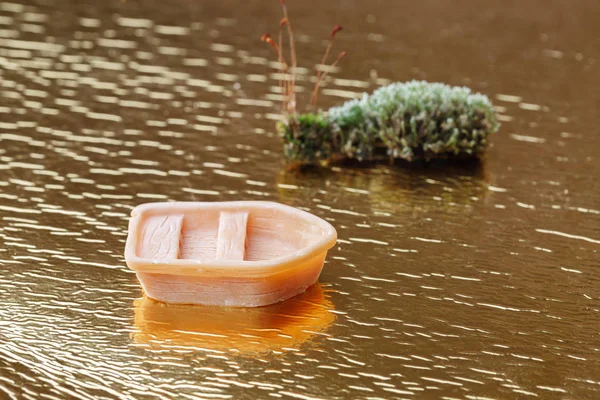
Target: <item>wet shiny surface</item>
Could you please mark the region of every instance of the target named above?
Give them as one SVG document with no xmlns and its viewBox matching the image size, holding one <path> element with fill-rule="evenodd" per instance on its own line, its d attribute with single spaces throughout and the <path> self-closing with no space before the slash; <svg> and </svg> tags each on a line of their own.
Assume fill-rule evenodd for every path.
<svg viewBox="0 0 600 400">
<path fill-rule="evenodd" d="M 0 397 L 17 399 L 108 398 L 133 399 L 268 398 L 495 398 L 594 399 L 600 397 L 600 275 L 599 92 L 600 12 L 597 1 L 496 3 L 432 1 L 397 4 L 393 1 L 289 2 L 299 38 L 301 85 L 306 90 L 311 64 L 318 62 L 330 27 L 339 22 L 346 27 L 336 47 L 350 50 L 347 59 L 325 86 L 321 106 L 328 107 L 391 80 L 423 79 L 468 85 L 491 96 L 504 122 L 482 165 L 411 167 L 404 165 L 347 166 L 292 173 L 283 171 L 280 144 L 272 129 L 278 108 L 276 71 L 269 50 L 258 39 L 264 30 L 275 32 L 280 15 L 277 2 L 253 1 L 24 1 L 0 2 Z M 172 200 L 233 200 L 271 199 L 311 211 L 337 226 L 340 241 L 330 254 L 318 286 L 299 298 L 270 308 L 250 311 L 163 306 L 144 298 L 134 274 L 126 268 L 122 255 L 130 209 L 141 202 Z"/>
</svg>

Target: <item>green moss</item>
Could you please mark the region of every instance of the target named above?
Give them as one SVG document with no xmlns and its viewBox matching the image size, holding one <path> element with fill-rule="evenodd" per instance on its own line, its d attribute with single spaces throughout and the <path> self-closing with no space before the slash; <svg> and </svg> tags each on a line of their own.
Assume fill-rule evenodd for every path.
<svg viewBox="0 0 600 400">
<path fill-rule="evenodd" d="M 331 129 L 331 125 L 328 119 L 321 113 L 314 114 L 310 113 L 298 115 L 296 119 L 292 117 L 286 121 L 278 123 L 278 130 L 284 141 L 284 154 L 287 161 L 298 161 L 304 163 L 315 163 L 320 160 L 324 160 L 333 156 L 335 152 L 335 141 Z"/>
<path fill-rule="evenodd" d="M 381 151 L 389 157 L 408 160 L 456 157 L 479 157 L 487 147 L 487 136 L 500 128 L 491 103 L 485 95 L 473 93 L 468 88 L 418 81 L 405 83 L 395 83 L 380 88 L 370 95 L 365 94 L 360 98 L 330 109 L 327 114 L 303 114 L 279 124 L 279 130 L 285 142 L 284 152 L 287 160 L 303 163 L 309 163 L 341 157 L 363 160 L 374 158 Z"/>
</svg>

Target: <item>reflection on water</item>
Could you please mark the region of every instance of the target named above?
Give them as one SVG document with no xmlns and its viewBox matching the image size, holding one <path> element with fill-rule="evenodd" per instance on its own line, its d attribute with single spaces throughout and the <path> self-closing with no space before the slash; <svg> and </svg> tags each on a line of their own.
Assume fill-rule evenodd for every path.
<svg viewBox="0 0 600 400">
<path fill-rule="evenodd" d="M 350 193 L 361 194 L 371 207 L 371 211 L 398 212 L 410 213 L 416 216 L 434 210 L 452 213 L 468 213 L 472 205 L 485 201 L 490 191 L 490 183 L 483 162 L 478 161 L 457 163 L 441 161 L 427 164 L 418 163 L 413 165 L 406 163 L 397 163 L 393 165 L 369 164 L 350 164 L 326 168 L 318 168 L 308 167 L 301 170 L 285 170 L 279 175 L 278 184 L 279 200 L 285 202 L 293 202 L 299 198 L 313 198 L 318 197 L 319 192 L 330 190 L 334 187 Z"/>
<path fill-rule="evenodd" d="M 155 348 L 172 349 L 176 346 L 192 347 L 251 355 L 273 352 L 282 352 L 300 349 L 303 344 L 320 335 L 327 335 L 326 331 L 335 319 L 334 308 L 329 296 L 320 284 L 316 284 L 302 294 L 282 303 L 264 307 L 252 308 L 237 308 L 166 304 L 145 297 L 135 300 L 134 304 L 136 332 L 131 334 L 135 343 L 147 344 Z"/>
</svg>

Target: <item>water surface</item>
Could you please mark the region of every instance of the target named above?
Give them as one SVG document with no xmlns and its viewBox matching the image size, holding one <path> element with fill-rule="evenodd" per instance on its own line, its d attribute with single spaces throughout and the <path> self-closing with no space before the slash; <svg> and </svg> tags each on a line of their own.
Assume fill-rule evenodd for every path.
<svg viewBox="0 0 600 400">
<path fill-rule="evenodd" d="M 424 79 L 468 86 L 491 97 L 504 125 L 493 138 L 486 160 L 479 164 L 414 166 L 385 164 L 338 167 L 285 173 L 279 140 L 273 132 L 280 101 L 274 57 L 259 37 L 265 30 L 275 34 L 281 16 L 277 1 L 119 1 L 15 0 L 0 3 L 0 370 L 0 397 L 14 399 L 386 398 L 503 399 L 509 398 L 592 399 L 600 398 L 600 276 L 599 91 L 600 11 L 596 1 L 453 2 L 444 0 L 413 2 L 379 1 L 288 1 L 298 38 L 300 101 L 304 102 L 331 28 L 337 22 L 345 27 L 335 48 L 348 50 L 348 56 L 324 86 L 320 104 L 326 108 L 393 80 Z M 258 310 L 226 310 L 164 306 L 144 298 L 134 274 L 126 268 L 122 255 L 130 209 L 148 201 L 209 201 L 242 199 L 273 200 L 308 210 L 337 226 L 340 241 L 330 254 L 318 287 L 287 303 Z"/>
</svg>

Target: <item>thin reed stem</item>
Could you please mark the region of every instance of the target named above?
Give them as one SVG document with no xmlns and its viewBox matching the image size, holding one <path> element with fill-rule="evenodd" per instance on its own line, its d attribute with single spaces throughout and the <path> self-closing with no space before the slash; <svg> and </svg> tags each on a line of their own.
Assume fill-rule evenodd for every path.
<svg viewBox="0 0 600 400">
<path fill-rule="evenodd" d="M 295 47 L 293 33 L 291 24 L 288 17 L 287 6 L 286 8 L 285 0 L 280 0 L 281 5 L 286 23 L 290 46 L 290 52 L 291 72 L 289 92 L 289 96 L 288 111 L 291 114 L 296 115 L 296 92 L 295 88 L 296 78 L 296 72 L 297 64 Z"/>
<path fill-rule="evenodd" d="M 278 73 L 284 73 L 286 77 L 284 84 L 285 93 L 283 93 L 283 105 L 284 107 L 289 100 L 289 83 L 287 77 L 289 74 L 289 66 L 284 57 L 279 46 L 275 43 L 269 33 L 266 33 L 261 36 L 261 40 L 269 44 L 275 51 L 277 55 L 278 59 Z M 280 77 L 280 89 L 282 79 Z"/>
<path fill-rule="evenodd" d="M 315 106 L 316 106 L 318 97 L 318 92 L 320 84 L 326 77 L 330 70 L 334 68 L 338 63 L 346 54 L 346 52 L 345 51 L 340 53 L 334 62 L 330 65 L 326 71 L 321 74 L 316 83 L 315 86 L 313 93 L 313 99 L 311 99 L 311 104 Z"/>
<path fill-rule="evenodd" d="M 281 52 L 278 52 L 278 58 L 279 66 L 278 64 L 279 82 L 279 89 L 282 96 L 282 112 L 285 112 L 287 106 L 288 96 L 287 89 L 288 91 L 287 79 L 287 75 L 283 76 L 284 72 L 283 59 Z M 283 27 L 287 22 L 286 18 L 280 21 L 278 36 L 278 41 L 279 49 L 282 50 L 283 46 L 282 39 L 283 41 Z"/>
<path fill-rule="evenodd" d="M 327 59 L 333 44 L 336 33 L 343 29 L 341 25 L 336 25 L 332 30 L 330 35 L 329 42 L 324 55 L 321 61 L 320 66 L 324 65 Z M 311 98 L 309 105 L 316 108 L 316 103 L 318 95 L 317 93 L 319 84 L 323 73 L 324 72 L 317 68 L 317 77 L 314 89 Z"/>
</svg>

